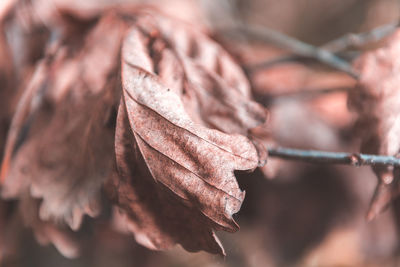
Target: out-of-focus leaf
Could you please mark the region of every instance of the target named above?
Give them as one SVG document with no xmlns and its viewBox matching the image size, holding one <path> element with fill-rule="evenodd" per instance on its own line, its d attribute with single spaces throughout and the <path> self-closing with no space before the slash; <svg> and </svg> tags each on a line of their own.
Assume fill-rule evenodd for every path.
<svg viewBox="0 0 400 267">
<path fill-rule="evenodd" d="M 349 103 L 351 107 L 357 111 L 359 118 L 357 122 L 357 126 L 363 138 L 361 148 L 361 152 L 365 153 L 397 156 L 400 151 L 400 78 L 399 74 L 400 68 L 400 31 L 398 31 L 389 38 L 384 47 L 378 49 L 371 52 L 367 52 L 359 58 L 355 64 L 360 74 L 360 81 L 354 90 L 350 91 Z M 397 169 L 390 166 L 379 166 L 373 168 L 379 180 L 368 214 L 370 220 L 383 210 L 390 202 L 395 197 L 400 193 L 399 186 L 400 177 Z"/>
<path fill-rule="evenodd" d="M 73 229 L 79 229 L 84 213 L 95 217 L 100 210 L 99 195 L 102 184 L 109 174 L 112 162 L 114 133 L 113 124 L 114 110 L 119 97 L 119 81 L 118 77 L 120 41 L 124 32 L 124 24 L 112 14 L 104 17 L 92 31 L 83 40 L 82 44 L 66 44 L 59 47 L 54 55 L 49 55 L 38 67 L 18 106 L 17 112 L 14 116 L 8 139 L 2 170 L 3 187 L 1 196 L 15 199 L 29 189 L 33 197 L 43 199 L 40 205 L 40 220 L 64 221 Z"/>
<path fill-rule="evenodd" d="M 28 192 L 20 196 L 19 200 L 18 211 L 23 222 L 26 227 L 32 228 L 36 239 L 41 245 L 53 244 L 61 254 L 68 258 L 75 258 L 79 255 L 81 246 L 75 233 L 66 227 L 53 222 L 48 222 L 44 221 L 39 218 L 40 201 L 31 197 Z"/>
</svg>

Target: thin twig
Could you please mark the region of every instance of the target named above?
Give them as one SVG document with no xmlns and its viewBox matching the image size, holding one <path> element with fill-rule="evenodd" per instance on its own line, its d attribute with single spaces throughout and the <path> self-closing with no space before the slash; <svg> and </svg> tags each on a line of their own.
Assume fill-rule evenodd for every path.
<svg viewBox="0 0 400 267">
<path fill-rule="evenodd" d="M 390 23 L 385 25 L 375 28 L 370 31 L 356 34 L 357 33 L 349 33 L 336 39 L 329 42 L 321 46 L 320 48 L 328 51 L 335 54 L 337 56 L 345 50 L 351 47 L 359 48 L 373 42 L 376 42 L 382 39 L 391 34 L 396 30 L 400 23 Z M 246 67 L 246 69 L 253 72 L 261 69 L 265 69 L 273 66 L 278 64 L 296 61 L 300 61 L 315 60 L 320 60 L 313 56 L 309 56 L 305 55 L 299 56 L 297 53 L 289 55 L 286 55 L 269 60 L 256 63 Z"/>
<path fill-rule="evenodd" d="M 347 86 L 340 87 L 320 88 L 304 88 L 300 90 L 292 91 L 286 91 L 288 92 L 281 91 L 277 93 L 264 94 L 255 96 L 256 100 L 260 103 L 270 106 L 276 103 L 280 103 L 280 100 L 293 99 L 300 99 L 304 100 L 313 99 L 319 96 L 333 93 L 348 92 L 350 88 Z"/>
<path fill-rule="evenodd" d="M 335 53 L 346 50 L 350 47 L 358 48 L 370 43 L 379 41 L 380 40 L 393 33 L 397 28 L 399 24 L 397 23 L 390 23 L 373 29 L 367 32 L 359 33 L 349 33 L 339 38 L 329 42 L 322 46 L 321 48 L 328 50 Z"/>
<path fill-rule="evenodd" d="M 283 64 L 293 62 L 298 62 L 303 64 L 310 65 L 310 63 L 315 63 L 324 64 L 326 63 L 320 62 L 314 58 L 292 54 L 287 55 L 279 56 L 275 58 L 266 60 L 259 62 L 246 65 L 244 67 L 247 72 L 253 72 L 270 68 L 280 64 Z M 340 52 L 334 53 L 339 57 L 347 61 L 351 61 L 359 56 L 361 52 L 355 51 L 347 51 L 345 52 Z"/>
<path fill-rule="evenodd" d="M 272 43 L 284 49 L 286 49 L 300 56 L 306 57 L 313 58 L 330 66 L 334 68 L 344 72 L 357 79 L 358 75 L 354 70 L 351 65 L 346 61 L 336 56 L 335 54 L 323 49 L 303 42 L 294 38 L 268 28 L 256 25 L 241 25 L 238 30 L 251 37 L 251 38 L 265 42 Z"/>
<path fill-rule="evenodd" d="M 377 155 L 363 154 L 355 153 L 333 152 L 320 151 L 312 150 L 304 150 L 288 148 L 269 148 L 268 151 L 270 157 L 276 157 L 289 160 L 298 160 L 313 163 L 339 164 L 343 164 L 356 166 L 369 165 L 375 166 L 376 165 L 388 165 L 396 167 L 400 167 L 400 158 L 395 157 L 391 156 Z"/>
<path fill-rule="evenodd" d="M 258 70 L 270 68 L 270 67 L 284 63 L 292 62 L 296 61 L 313 60 L 308 57 L 297 55 L 289 54 L 291 55 L 286 55 L 277 57 L 273 59 L 263 61 L 247 65 L 245 68 L 248 72 L 249 71 L 253 72 Z"/>
</svg>

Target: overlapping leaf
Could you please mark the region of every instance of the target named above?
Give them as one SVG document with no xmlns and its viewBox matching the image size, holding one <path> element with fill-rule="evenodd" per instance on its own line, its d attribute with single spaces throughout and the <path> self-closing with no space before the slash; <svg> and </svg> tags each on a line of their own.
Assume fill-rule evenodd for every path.
<svg viewBox="0 0 400 267">
<path fill-rule="evenodd" d="M 266 110 L 260 105 L 252 101 L 248 82 L 241 69 L 227 53 L 216 43 L 211 40 L 204 34 L 195 30 L 189 25 L 179 23 L 160 14 L 149 14 L 143 13 L 139 20 L 138 26 L 145 36 L 146 48 L 151 57 L 152 64 L 148 70 L 158 75 L 165 85 L 169 87 L 180 96 L 186 110 L 195 121 L 208 127 L 220 130 L 227 133 L 238 133 L 246 135 L 248 130 L 266 122 Z"/>
<path fill-rule="evenodd" d="M 110 173 L 113 157 L 114 125 L 116 109 L 122 91 L 115 133 L 115 171 L 105 188 L 125 217 L 126 222 L 138 242 L 152 249 L 164 249 L 178 243 L 190 251 L 204 250 L 214 253 L 225 254 L 213 230 L 235 231 L 239 228 L 231 216 L 240 209 L 244 196 L 235 179 L 234 171 L 254 169 L 265 162 L 263 148 L 257 149 L 247 137 L 249 130 L 264 123 L 266 118 L 266 109 L 251 100 L 249 85 L 242 71 L 224 50 L 205 35 L 152 10 L 138 8 L 110 12 L 93 26 L 94 20 L 85 24 L 85 31 L 74 31 L 74 38 L 69 38 L 71 30 L 68 25 L 62 26 L 55 16 L 55 44 L 50 38 L 45 59 L 39 63 L 19 102 L 8 137 L 1 175 L 3 198 L 20 198 L 21 208 L 31 206 L 24 219 L 27 225 L 33 228 L 40 242 L 53 242 L 65 255 L 72 257 L 77 254 L 76 245 L 66 229 L 61 230 L 54 222 L 65 222 L 74 230 L 78 229 L 85 214 L 96 216 L 100 209 L 99 195 L 101 187 Z M 122 89 L 119 81 L 120 45 L 129 24 L 130 28 L 124 42 L 122 56 Z M 49 27 L 53 16 L 49 14 L 42 22 Z"/>
<path fill-rule="evenodd" d="M 118 115 L 116 134 L 116 153 L 117 173 L 108 185 L 108 190 L 127 217 L 127 221 L 138 242 L 152 249 L 164 249 L 178 242 L 191 251 L 204 250 L 214 253 L 223 254 L 223 250 L 212 229 L 235 231 L 239 228 L 231 216 L 239 210 L 245 194 L 239 189 L 233 171 L 253 169 L 258 166 L 260 159 L 256 149 L 249 139 L 239 134 L 246 134 L 249 128 L 257 126 L 265 121 L 265 109 L 251 101 L 247 82 L 239 69 L 228 55 L 217 45 L 203 35 L 158 14 L 154 16 L 146 12 L 140 14 L 137 25 L 131 28 L 124 41 L 122 53 L 122 74 L 123 96 Z M 137 158 L 142 159 L 144 167 L 137 167 Z"/>
</svg>

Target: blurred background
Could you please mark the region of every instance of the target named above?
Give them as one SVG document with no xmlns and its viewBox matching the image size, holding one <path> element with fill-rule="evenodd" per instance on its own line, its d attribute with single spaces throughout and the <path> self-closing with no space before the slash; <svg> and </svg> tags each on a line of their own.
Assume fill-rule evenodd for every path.
<svg viewBox="0 0 400 267">
<path fill-rule="evenodd" d="M 241 211 L 235 216 L 242 230 L 234 234 L 217 233 L 224 245 L 227 255 L 225 259 L 205 253 L 188 253 L 178 246 L 170 251 L 154 252 L 136 244 L 133 237 L 115 232 L 107 227 L 106 214 L 95 222 L 87 218 L 81 232 L 88 235 L 81 258 L 70 260 L 61 256 L 53 246 L 39 246 L 29 229 L 21 231 L 21 221 L 13 212 L 16 202 L 0 202 L 0 257 L 4 258 L 0 266 L 38 266 L 42 267 L 83 266 L 114 267 L 137 266 L 334 266 L 400 266 L 400 201 L 395 201 L 390 208 L 373 221 L 367 223 L 365 216 L 377 179 L 369 167 L 335 166 L 284 161 L 270 159 L 265 168 L 251 173 L 236 173 L 241 189 L 247 192 Z M 255 99 L 266 105 L 270 112 L 271 143 L 294 148 L 357 152 L 360 140 L 353 128 L 355 115 L 348 110 L 346 88 L 354 87 L 354 80 L 346 75 L 317 64 L 292 61 L 264 68 L 250 68 L 256 64 L 271 60 L 288 53 L 276 46 L 253 41 L 245 37 L 231 38 L 225 30 L 242 23 L 258 24 L 284 33 L 311 44 L 320 45 L 351 32 L 363 32 L 384 24 L 398 22 L 400 15 L 400 2 L 396 0 L 230 0 L 167 0 L 131 1 L 91 0 L 81 1 L 53 0 L 58 5 L 67 6 L 70 10 L 87 14 L 100 10 L 110 5 L 130 3 L 154 5 L 162 11 L 207 31 L 229 51 L 245 69 L 251 82 Z M 317 93 L 323 89 L 342 88 L 331 93 Z M 4 10 L 9 0 L 0 0 Z"/>
</svg>

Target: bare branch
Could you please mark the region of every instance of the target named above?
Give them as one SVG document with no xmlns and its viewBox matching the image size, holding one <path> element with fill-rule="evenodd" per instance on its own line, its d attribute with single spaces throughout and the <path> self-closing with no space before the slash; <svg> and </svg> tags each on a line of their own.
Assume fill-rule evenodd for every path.
<svg viewBox="0 0 400 267">
<path fill-rule="evenodd" d="M 287 55 L 279 56 L 275 58 L 266 60 L 259 62 L 243 66 L 247 72 L 253 72 L 270 68 L 280 64 L 283 64 L 293 62 L 298 62 L 303 64 L 307 64 L 309 66 L 313 63 L 317 63 L 326 65 L 325 63 L 321 62 L 314 58 L 310 57 L 293 54 L 289 54 Z M 347 61 L 351 61 L 359 56 L 361 52 L 355 51 L 347 51 L 341 52 L 342 51 L 335 53 L 335 55 Z"/>
<path fill-rule="evenodd" d="M 286 100 L 295 99 L 306 100 L 313 99 L 320 96 L 333 93 L 346 92 L 350 91 L 350 87 L 346 86 L 340 86 L 342 87 L 319 88 L 303 88 L 299 90 L 293 91 L 289 91 L 285 92 L 284 90 L 276 93 L 269 93 L 260 94 L 255 96 L 258 102 L 269 106 L 277 103 L 281 103 L 281 100 Z"/>
<path fill-rule="evenodd" d="M 396 30 L 400 23 L 391 23 L 375 28 L 370 31 L 362 33 L 349 33 L 336 39 L 329 42 L 319 48 L 329 51 L 333 53 L 338 57 L 338 54 L 351 47 L 359 48 L 373 42 L 376 42 L 384 38 L 392 33 Z M 300 55 L 295 51 L 291 51 L 295 53 L 295 54 L 278 57 L 274 59 L 261 62 L 247 66 L 246 69 L 250 71 L 255 71 L 268 68 L 278 64 L 296 61 L 300 61 L 303 62 L 309 60 L 317 60 L 323 63 L 325 63 L 312 55 L 310 56 L 304 55 Z"/>
<path fill-rule="evenodd" d="M 370 43 L 379 41 L 380 40 L 393 33 L 397 28 L 399 24 L 397 23 L 390 23 L 373 29 L 367 32 L 361 33 L 355 34 L 357 33 L 349 33 L 339 38 L 329 42 L 322 46 L 321 48 L 328 50 L 335 53 L 346 50 L 350 47 L 354 47 L 358 48 Z"/>
<path fill-rule="evenodd" d="M 286 49 L 300 56 L 311 58 L 315 59 L 326 64 L 327 65 L 344 72 L 355 78 L 359 75 L 354 71 L 351 65 L 346 61 L 338 57 L 334 54 L 328 51 L 323 49 L 303 42 L 299 40 L 268 28 L 262 26 L 254 25 L 240 25 L 237 29 L 253 39 L 265 42 L 272 43 L 284 49 Z"/>
<path fill-rule="evenodd" d="M 273 59 L 263 61 L 256 63 L 250 64 L 244 67 L 246 70 L 252 72 L 260 70 L 269 68 L 279 64 L 297 61 L 311 60 L 313 60 L 308 57 L 290 54 L 291 55 L 286 55 L 277 57 Z"/>
<path fill-rule="evenodd" d="M 268 151 L 270 157 L 276 157 L 289 160 L 298 160 L 313 163 L 339 164 L 343 164 L 356 166 L 369 165 L 375 166 L 376 165 L 388 165 L 396 167 L 400 167 L 400 158 L 395 157 L 391 156 L 377 155 L 363 154 L 355 153 L 335 152 L 331 152 L 311 150 L 303 150 L 288 148 L 269 148 Z"/>
</svg>

